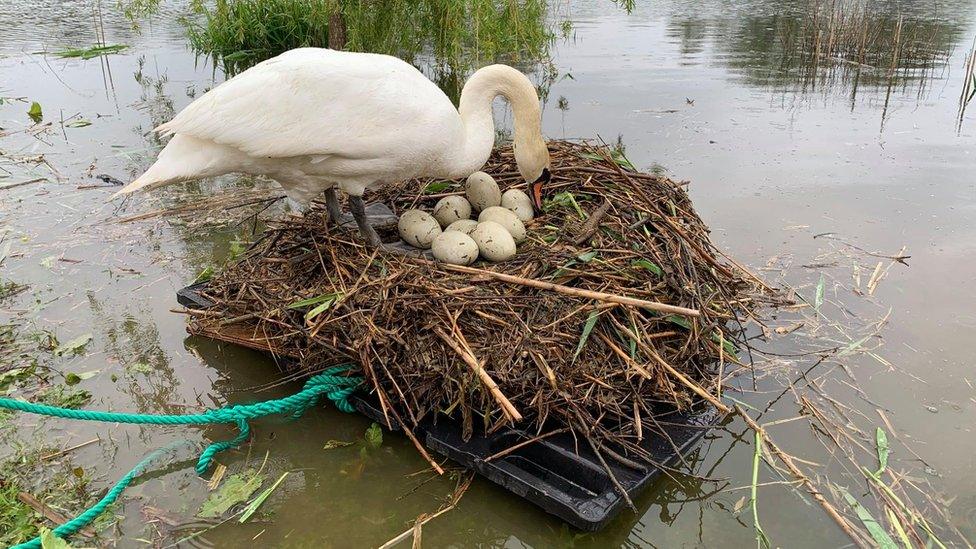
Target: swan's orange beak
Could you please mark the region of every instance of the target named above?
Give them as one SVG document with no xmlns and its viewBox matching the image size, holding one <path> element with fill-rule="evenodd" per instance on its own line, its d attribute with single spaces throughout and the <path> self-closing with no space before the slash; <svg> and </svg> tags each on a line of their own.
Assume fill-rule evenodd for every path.
<svg viewBox="0 0 976 549">
<path fill-rule="evenodd" d="M 530 196 L 535 210 L 537 214 L 541 214 L 543 210 L 543 202 L 542 197 L 543 187 L 551 180 L 551 174 L 548 168 L 544 168 L 539 178 L 534 182 L 530 184 Z"/>
</svg>

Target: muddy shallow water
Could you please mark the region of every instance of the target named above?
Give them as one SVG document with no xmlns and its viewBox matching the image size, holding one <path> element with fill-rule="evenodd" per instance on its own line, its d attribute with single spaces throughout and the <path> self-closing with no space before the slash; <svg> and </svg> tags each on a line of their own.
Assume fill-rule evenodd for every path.
<svg viewBox="0 0 976 549">
<path fill-rule="evenodd" d="M 876 17 L 904 16 L 928 23 L 939 36 L 933 58 L 893 80 L 839 69 L 813 81 L 774 54 L 780 24 L 802 4 L 794 1 L 706 2 L 643 2 L 629 15 L 610 3 L 582 0 L 559 6 L 557 20 L 572 19 L 573 29 L 553 46 L 544 124 L 548 136 L 620 138 L 635 165 L 692 181 L 691 195 L 720 247 L 758 272 L 811 293 L 822 273 L 826 281 L 824 312 L 857 326 L 888 316 L 871 346 L 891 367 L 863 352 L 841 359 L 847 369 L 823 380 L 833 395 L 880 425 L 878 408 L 890 419 L 899 442 L 910 443 L 917 457 L 893 444 L 892 464 L 943 495 L 956 527 L 971 539 L 976 536 L 976 392 L 970 339 L 976 324 L 976 112 L 957 120 L 963 61 L 976 33 L 973 3 L 873 3 Z M 1 2 L 0 12 L 0 162 L 0 186 L 38 178 L 47 180 L 0 191 L 0 228 L 14 244 L 0 267 L 0 278 L 30 285 L 30 290 L 0 305 L 0 318 L 52 331 L 63 341 L 91 331 L 87 355 L 57 360 L 59 371 L 95 374 L 78 385 L 94 393 L 91 408 L 170 413 L 285 394 L 298 389 L 294 383 L 258 393 L 253 389 L 279 377 L 274 362 L 260 354 L 185 335 L 185 317 L 175 313 L 175 291 L 228 254 L 235 239 L 247 236 L 251 224 L 165 217 L 119 224 L 119 217 L 181 203 L 179 192 L 132 201 L 122 207 L 104 202 L 113 191 L 93 175 L 107 174 L 124 181 L 146 167 L 161 144 L 145 133 L 224 78 L 221 73 L 189 51 L 168 7 L 133 33 L 128 22 L 105 8 L 106 41 L 131 46 L 118 54 L 83 61 L 43 53 L 95 42 L 90 3 Z M 325 441 L 360 438 L 369 422 L 322 406 L 299 421 L 260 420 L 252 446 L 220 458 L 233 471 L 265 459 L 269 478 L 292 471 L 255 521 L 221 525 L 186 545 L 239 546 L 252 540 L 274 546 L 376 546 L 402 532 L 418 514 L 435 510 L 455 482 L 412 475 L 427 466 L 406 439 L 388 435 L 381 449 L 363 457 L 356 451 L 322 450 Z M 711 432 L 693 460 L 694 474 L 727 480 L 718 484 L 687 475 L 661 479 L 637 501 L 639 515 L 625 512 L 601 534 L 580 534 L 488 482 L 476 480 L 458 508 L 425 526 L 422 538 L 431 546 L 744 546 L 756 543 L 750 515 L 735 510 L 751 480 L 752 437 L 737 420 Z M 96 486 L 108 486 L 150 450 L 181 437 L 201 441 L 229 436 L 230 430 L 89 425 L 24 417 L 16 421 L 24 434 L 40 428 L 55 445 L 68 446 L 99 436 L 102 441 L 76 451 L 73 461 L 96 475 Z M 192 516 L 208 493 L 185 454 L 185 462 L 156 473 L 127 492 L 117 544 L 140 547 L 153 533 L 143 514 L 147 506 L 169 510 L 181 524 L 165 543 L 193 533 L 202 524 Z M 773 544 L 791 547 L 839 546 L 848 542 L 820 510 L 781 484 L 759 488 L 762 523 Z M 894 265 L 871 296 L 850 292 L 853 261 L 828 234 L 871 251 L 892 254 L 906 246 L 910 267 Z M 792 452 L 835 468 L 804 421 L 770 427 L 778 442 Z M 734 397 L 760 409 L 783 390 L 771 377 L 753 389 L 747 382 Z M 50 131 L 25 133 L 29 101 L 41 103 Z M 798 414 L 792 399 L 776 403 L 763 420 L 788 419 Z M 229 177 L 202 187 L 207 190 L 264 184 Z M 804 344 L 784 336 L 769 344 L 780 353 L 796 353 Z M 501 124 L 510 119 L 500 104 L 496 110 Z M 869 256 L 866 281 L 877 259 Z M 92 125 L 70 127 L 80 117 Z"/>
</svg>

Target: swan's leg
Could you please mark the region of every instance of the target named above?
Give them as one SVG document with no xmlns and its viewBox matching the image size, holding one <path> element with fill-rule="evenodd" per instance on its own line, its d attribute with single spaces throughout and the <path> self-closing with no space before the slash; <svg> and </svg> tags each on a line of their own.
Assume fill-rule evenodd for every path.
<svg viewBox="0 0 976 549">
<path fill-rule="evenodd" d="M 362 235 L 370 245 L 377 247 L 383 247 L 383 244 L 377 232 L 369 223 L 365 211 L 365 205 L 361 196 L 349 195 L 350 210 L 355 220 Z"/>
<path fill-rule="evenodd" d="M 341 208 L 339 202 L 336 189 L 333 187 L 325 191 L 326 203 L 327 210 L 329 214 L 329 223 L 336 225 L 340 223 Z"/>
</svg>

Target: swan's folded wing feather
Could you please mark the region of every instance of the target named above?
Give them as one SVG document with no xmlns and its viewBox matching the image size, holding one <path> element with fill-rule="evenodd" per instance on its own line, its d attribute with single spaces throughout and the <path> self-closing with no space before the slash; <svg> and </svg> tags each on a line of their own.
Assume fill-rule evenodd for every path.
<svg viewBox="0 0 976 549">
<path fill-rule="evenodd" d="M 305 155 L 339 155 L 352 158 L 378 158 L 407 140 L 420 139 L 434 121 L 453 108 L 444 94 L 420 73 L 402 61 L 391 57 L 375 55 L 365 63 L 364 58 L 323 50 L 293 51 L 255 66 L 214 88 L 188 106 L 170 121 L 156 128 L 163 134 L 186 134 L 236 148 L 253 156 L 286 157 Z"/>
</svg>

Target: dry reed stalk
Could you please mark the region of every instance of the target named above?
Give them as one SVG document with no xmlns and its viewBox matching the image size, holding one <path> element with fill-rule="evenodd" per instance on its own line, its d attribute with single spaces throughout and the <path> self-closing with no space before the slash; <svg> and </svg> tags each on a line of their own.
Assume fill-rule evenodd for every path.
<svg viewBox="0 0 976 549">
<path fill-rule="evenodd" d="M 590 291 L 502 273 L 459 265 L 441 264 L 442 269 L 477 275 L 482 275 L 513 284 L 522 285 L 543 289 L 578 297 L 606 302 L 639 307 L 647 310 L 694 317 L 701 316 L 698 310 L 681 307 L 602 292 Z"/>
</svg>

